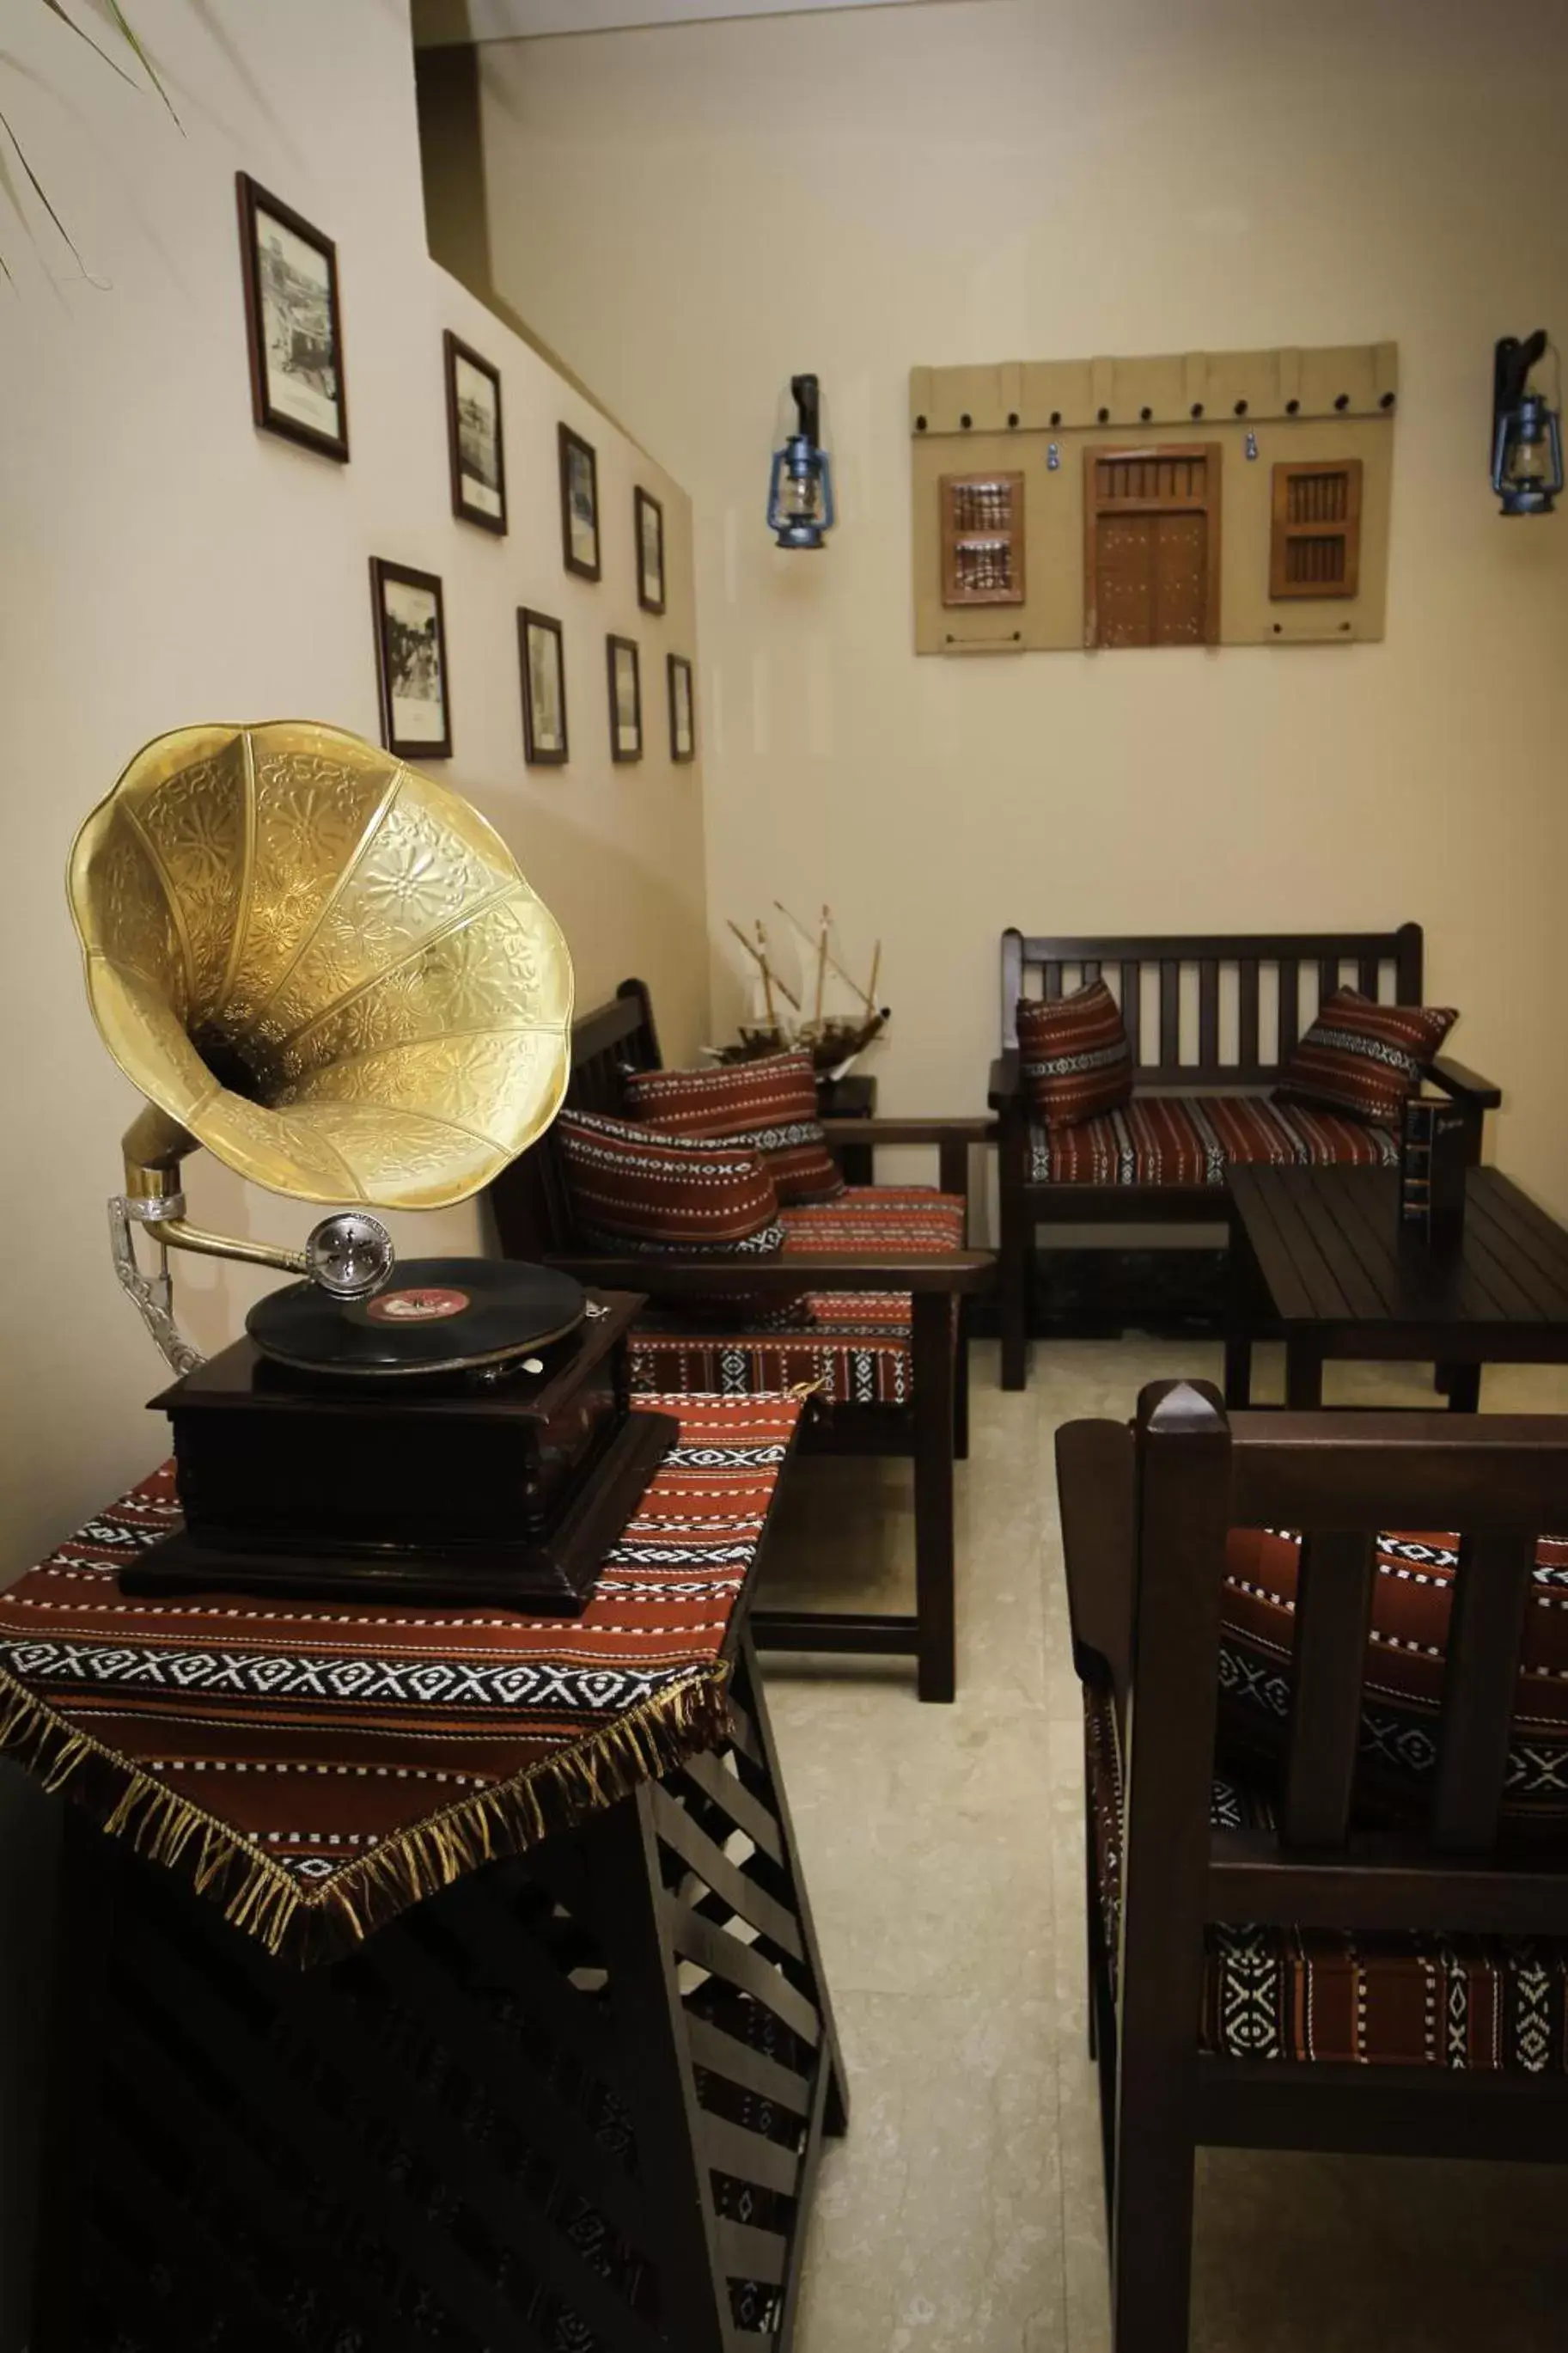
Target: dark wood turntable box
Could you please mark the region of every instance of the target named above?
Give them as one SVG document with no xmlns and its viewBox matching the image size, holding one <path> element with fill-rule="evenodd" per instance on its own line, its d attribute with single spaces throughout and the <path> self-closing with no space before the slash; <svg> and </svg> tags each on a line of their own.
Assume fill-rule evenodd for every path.
<svg viewBox="0 0 1568 2353">
<path fill-rule="evenodd" d="M 298 1373 L 268 1360 L 249 1339 L 237 1342 L 151 1401 L 171 1417 L 184 1528 L 157 1546 L 122 1581 L 131 1591 L 231 1590 L 574 1610 L 583 1606 L 602 1557 L 624 1528 L 679 1428 L 672 1418 L 629 1408 L 626 1335 L 645 1301 L 636 1293 L 591 1294 L 591 1313 L 574 1333 L 539 1352 L 540 1371 L 351 1379 Z"/>
</svg>

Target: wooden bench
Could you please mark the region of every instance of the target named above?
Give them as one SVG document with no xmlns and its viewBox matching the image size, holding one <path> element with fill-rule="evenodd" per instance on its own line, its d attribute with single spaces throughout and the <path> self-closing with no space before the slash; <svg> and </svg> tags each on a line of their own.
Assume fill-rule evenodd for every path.
<svg viewBox="0 0 1568 2353">
<path fill-rule="evenodd" d="M 1568 1522 L 1568 1418 L 1225 1412 L 1212 1388 L 1170 1382 L 1144 1390 L 1136 1424 L 1079 1421 L 1058 1431 L 1058 1472 L 1076 1662 L 1085 1687 L 1091 2052 L 1099 2060 L 1111 2240 L 1113 2353 L 1186 2353 L 1194 2151 L 1201 2145 L 1568 2161 L 1568 2074 L 1552 2016 L 1568 1941 L 1568 1833 L 1543 1822 L 1510 1831 L 1502 1809 L 1514 1751 L 1521 1642 L 1532 1599 L 1537 1533 Z M 1378 1768 L 1363 1707 L 1377 1714 L 1375 1672 L 1363 1695 L 1381 1530 L 1463 1531 L 1425 1805 L 1393 1820 L 1363 1787 Z M 1288 1716 L 1272 1767 L 1216 1759 L 1227 1532 L 1268 1527 L 1301 1533 Z"/>
<path fill-rule="evenodd" d="M 916 1604 L 914 1613 L 759 1609 L 750 1620 L 759 1649 L 913 1655 L 921 1700 L 951 1701 L 955 1690 L 954 1462 L 967 1453 L 967 1297 L 993 1286 L 994 1257 L 965 1248 L 938 1253 L 904 1250 L 791 1251 L 776 1259 L 722 1261 L 607 1254 L 586 1247 L 576 1229 L 558 1145 L 549 1132 L 488 1188 L 502 1250 L 510 1258 L 548 1261 L 596 1288 L 642 1292 L 661 1310 L 679 1311 L 683 1299 L 735 1293 L 908 1294 L 911 1306 L 897 1401 L 837 1401 L 810 1417 L 800 1443 L 806 1451 L 910 1457 L 914 1466 Z M 636 979 L 623 983 L 615 1000 L 574 1020 L 568 1108 L 624 1118 L 626 1073 L 662 1067 L 648 990 Z M 991 1121 L 972 1119 L 826 1121 L 833 1145 L 932 1145 L 940 1154 L 942 1186 L 965 1196 L 969 1149 L 992 1138 Z M 801 1345 L 825 1355 L 853 1345 L 827 1332 L 802 1335 Z M 757 1345 L 786 1345 L 790 1335 L 767 1335 Z M 727 1333 L 722 1337 L 737 1356 L 746 1350 Z"/>
<path fill-rule="evenodd" d="M 1016 1007 L 1026 996 L 1054 1000 L 1101 976 L 1120 1001 L 1135 1065 L 1135 1104 L 1151 1097 L 1268 1093 L 1323 996 L 1347 984 L 1381 1002 L 1412 1006 L 1423 1002 L 1422 927 L 1409 923 L 1392 933 L 1072 938 L 1030 937 L 1011 927 L 1001 937 L 1001 1055 L 992 1067 L 989 1100 L 998 1118 L 1003 1388 L 1024 1388 L 1038 1224 L 1226 1222 L 1228 1202 L 1224 1180 L 1199 1184 L 1053 1181 L 1037 1166 L 1045 1131 L 1035 1123 L 1020 1068 Z M 1483 1113 L 1500 1101 L 1499 1089 L 1445 1056 L 1432 1063 L 1427 1076 L 1465 1108 L 1473 1124 L 1472 1155 L 1479 1160 Z"/>
</svg>

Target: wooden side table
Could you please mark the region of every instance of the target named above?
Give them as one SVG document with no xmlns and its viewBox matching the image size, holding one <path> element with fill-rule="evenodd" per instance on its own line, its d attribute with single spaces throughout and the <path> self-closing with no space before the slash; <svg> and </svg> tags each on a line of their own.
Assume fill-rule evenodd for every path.
<svg viewBox="0 0 1568 2353">
<path fill-rule="evenodd" d="M 1441 1368 L 1451 1410 L 1477 1410 L 1482 1366 L 1489 1362 L 1568 1363 L 1568 1234 L 1495 1168 L 1469 1171 L 1463 1244 L 1454 1256 L 1436 1256 L 1398 1229 L 1396 1174 L 1386 1169 L 1235 1166 L 1230 1174 L 1231 1294 L 1225 1377 L 1226 1405 L 1242 1409 L 1249 1403 L 1252 1334 L 1262 1314 L 1283 1324 L 1287 1355 L 1287 1405 L 1304 1410 L 1321 1405 L 1323 1365 L 1330 1359 L 1433 1362 Z"/>
<path fill-rule="evenodd" d="M 846 2082 L 762 1690 L 748 1640 L 737 1657 L 729 1741 L 517 1859 L 494 1863 L 391 1922 L 345 1961 L 307 1971 L 276 1961 L 179 1881 L 70 1812 L 36 2353 L 330 2353 L 351 2344 L 383 2353 L 784 2353 L 793 2334 L 809 2200 L 824 2135 L 846 2128 Z"/>
</svg>

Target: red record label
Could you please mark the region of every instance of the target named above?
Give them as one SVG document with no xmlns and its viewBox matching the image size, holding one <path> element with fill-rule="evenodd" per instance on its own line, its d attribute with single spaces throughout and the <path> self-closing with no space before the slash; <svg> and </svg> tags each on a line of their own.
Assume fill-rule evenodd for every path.
<svg viewBox="0 0 1568 2353">
<path fill-rule="evenodd" d="M 412 1288 L 381 1293 L 367 1303 L 365 1313 L 369 1318 L 379 1323 L 404 1324 L 432 1322 L 454 1316 L 471 1305 L 469 1294 L 457 1289 L 435 1288 Z"/>
</svg>

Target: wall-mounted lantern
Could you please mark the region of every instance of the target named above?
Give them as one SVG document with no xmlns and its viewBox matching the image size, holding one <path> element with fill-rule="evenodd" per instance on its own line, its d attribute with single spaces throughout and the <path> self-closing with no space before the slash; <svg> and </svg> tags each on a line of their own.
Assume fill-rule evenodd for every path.
<svg viewBox="0 0 1568 2353">
<path fill-rule="evenodd" d="M 1523 341 L 1510 337 L 1501 338 L 1495 346 L 1491 482 L 1505 515 L 1547 514 L 1553 511 L 1555 497 L 1564 489 L 1560 417 L 1542 394 L 1529 387 L 1529 375 L 1548 349 L 1546 331 L 1539 330 Z"/>
<path fill-rule="evenodd" d="M 820 390 L 816 375 L 805 374 L 792 377 L 787 394 L 781 398 L 775 451 L 773 457 L 767 519 L 780 546 L 788 549 L 820 549 L 836 519 L 831 459 L 823 443 Z"/>
</svg>

